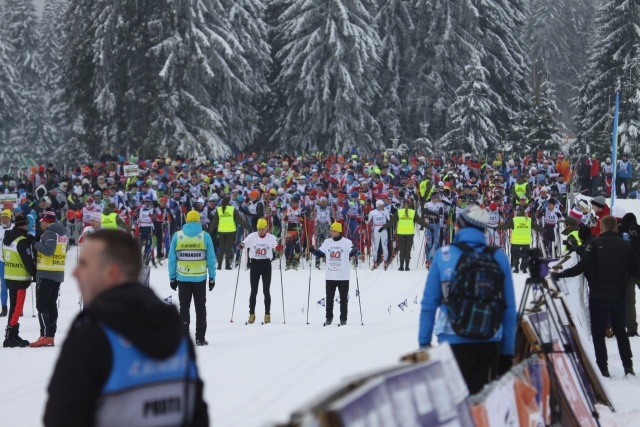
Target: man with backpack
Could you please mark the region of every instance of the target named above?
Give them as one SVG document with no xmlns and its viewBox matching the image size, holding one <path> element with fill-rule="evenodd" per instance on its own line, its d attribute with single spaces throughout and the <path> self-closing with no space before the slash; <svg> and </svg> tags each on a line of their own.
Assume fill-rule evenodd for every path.
<svg viewBox="0 0 640 427">
<path fill-rule="evenodd" d="M 512 276 L 508 257 L 499 249 L 486 246 L 484 234 L 488 221 L 487 211 L 477 206 L 471 206 L 460 213 L 455 224 L 456 234 L 452 245 L 443 247 L 436 252 L 427 280 L 423 297 L 418 340 L 421 348 L 430 347 L 434 332 L 440 343 L 446 342 L 450 344 L 471 395 L 479 392 L 483 386 L 509 370 L 512 365 L 514 351 L 517 314 Z"/>
</svg>

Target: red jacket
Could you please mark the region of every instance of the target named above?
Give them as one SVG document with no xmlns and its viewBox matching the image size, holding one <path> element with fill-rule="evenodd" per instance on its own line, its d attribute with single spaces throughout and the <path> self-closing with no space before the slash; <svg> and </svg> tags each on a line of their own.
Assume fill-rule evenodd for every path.
<svg viewBox="0 0 640 427">
<path fill-rule="evenodd" d="M 610 207 L 609 206 L 605 204 L 605 205 L 600 212 L 596 214 L 597 218 L 597 221 L 595 226 L 591 227 L 591 234 L 595 236 L 599 236 L 600 234 L 600 225 L 601 219 L 605 216 L 611 215 Z"/>
<path fill-rule="evenodd" d="M 591 161 L 591 164 L 590 177 L 594 177 L 599 175 L 600 173 L 600 164 L 599 160 L 596 159 Z"/>
</svg>

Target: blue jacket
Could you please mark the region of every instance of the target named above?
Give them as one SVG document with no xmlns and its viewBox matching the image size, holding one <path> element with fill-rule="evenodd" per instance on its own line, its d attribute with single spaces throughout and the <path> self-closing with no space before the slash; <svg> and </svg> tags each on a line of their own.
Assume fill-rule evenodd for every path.
<svg viewBox="0 0 640 427">
<path fill-rule="evenodd" d="M 170 280 L 176 279 L 183 282 L 201 282 L 207 280 L 207 275 L 195 276 L 186 277 L 177 272 L 177 256 L 176 252 L 177 240 L 177 232 L 172 239 L 169 254 L 169 270 Z M 206 248 L 206 257 L 209 278 L 215 280 L 216 274 L 216 256 L 215 251 L 210 234 L 205 231 L 204 237 Z M 203 231 L 201 224 L 194 222 L 190 222 L 185 224 L 182 230 L 188 237 L 194 237 Z"/>
<path fill-rule="evenodd" d="M 501 250 L 496 250 L 495 257 L 505 274 L 504 295 L 506 306 L 503 317 L 502 325 L 494 337 L 486 340 L 476 340 L 464 338 L 456 335 L 451 326 L 445 309 L 442 304 L 442 283 L 450 280 L 452 273 L 455 268 L 462 253 L 461 249 L 454 246 L 445 246 L 437 251 L 433 260 L 427 279 L 421 306 L 420 326 L 418 339 L 420 347 L 429 347 L 434 333 L 438 336 L 438 343 L 447 342 L 451 344 L 457 344 L 487 342 L 501 342 L 501 354 L 510 355 L 514 354 L 517 314 L 512 275 L 508 258 Z M 464 242 L 479 252 L 486 246 L 484 233 L 476 228 L 468 227 L 460 230 L 454 238 L 454 242 Z M 439 307 L 439 311 L 436 319 L 436 312 Z"/>
<path fill-rule="evenodd" d="M 633 167 L 630 161 L 625 162 L 621 161 L 619 162 L 617 166 L 617 170 L 616 175 L 618 176 L 616 177 L 629 179 L 632 178 L 633 172 Z"/>
</svg>

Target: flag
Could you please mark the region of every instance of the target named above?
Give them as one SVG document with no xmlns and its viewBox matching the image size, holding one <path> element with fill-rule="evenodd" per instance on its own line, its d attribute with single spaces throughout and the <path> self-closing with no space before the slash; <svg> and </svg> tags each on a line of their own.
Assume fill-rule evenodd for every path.
<svg viewBox="0 0 640 427">
<path fill-rule="evenodd" d="M 325 298 L 323 298 L 316 303 L 324 307 L 326 306 L 325 302 Z"/>
<path fill-rule="evenodd" d="M 618 89 L 616 93 L 616 101 L 615 106 L 613 127 L 612 140 L 612 162 L 613 168 L 611 194 L 611 208 L 612 210 L 615 203 L 616 182 L 617 168 L 617 152 L 618 146 L 617 142 L 618 138 L 618 124 L 620 101 L 620 90 Z"/>
</svg>

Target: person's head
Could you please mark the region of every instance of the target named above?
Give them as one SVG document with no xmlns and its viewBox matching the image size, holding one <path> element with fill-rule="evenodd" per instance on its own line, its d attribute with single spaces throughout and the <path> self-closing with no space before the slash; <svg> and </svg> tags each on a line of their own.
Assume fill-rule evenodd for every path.
<svg viewBox="0 0 640 427">
<path fill-rule="evenodd" d="M 10 209 L 3 209 L 0 215 L 0 225 L 4 228 L 9 228 L 11 224 L 12 213 Z"/>
<path fill-rule="evenodd" d="M 481 208 L 476 205 L 472 205 L 461 212 L 459 215 L 455 225 L 456 230 L 469 227 L 475 228 L 483 232 L 486 228 L 489 220 L 489 215 L 486 209 Z"/>
<path fill-rule="evenodd" d="M 599 213 L 603 210 L 606 205 L 606 200 L 603 196 L 599 196 L 592 199 L 591 204 L 594 213 L 598 214 Z"/>
<path fill-rule="evenodd" d="M 553 211 L 555 208 L 556 204 L 556 200 L 554 199 L 549 199 L 547 203 L 547 207 L 549 211 Z"/>
<path fill-rule="evenodd" d="M 380 200 L 377 200 L 376 203 L 376 208 L 379 210 L 384 210 L 384 201 Z"/>
<path fill-rule="evenodd" d="M 200 216 L 199 212 L 195 210 L 192 210 L 188 212 L 186 216 L 186 222 L 189 223 L 193 222 L 198 223 L 200 222 Z"/>
<path fill-rule="evenodd" d="M 258 234 L 260 237 L 264 237 L 267 233 L 267 223 L 266 219 L 262 218 L 260 218 L 257 222 L 257 230 Z"/>
<path fill-rule="evenodd" d="M 142 265 L 140 254 L 140 248 L 136 240 L 128 234 L 118 230 L 99 230 L 85 238 L 83 249 L 80 253 L 77 266 L 74 272 L 74 276 L 77 280 L 85 304 L 91 304 L 96 297 L 105 291 L 124 284 L 137 282 Z"/>
<path fill-rule="evenodd" d="M 342 235 L 342 224 L 338 222 L 335 222 L 331 224 L 330 229 L 330 237 L 335 239 L 335 238 Z"/>
<path fill-rule="evenodd" d="M 91 226 L 95 229 L 99 229 L 101 226 L 102 221 L 102 217 L 100 213 L 98 212 L 93 212 L 90 218 L 90 222 Z"/>
<path fill-rule="evenodd" d="M 600 226 L 601 232 L 601 233 L 610 232 L 615 232 L 617 229 L 617 221 L 615 217 L 608 215 L 610 216 L 604 216 L 601 220 Z"/>
<path fill-rule="evenodd" d="M 42 217 L 40 222 L 40 226 L 42 231 L 46 230 L 47 227 L 56 222 L 56 217 L 54 212 L 52 211 L 45 211 L 42 213 Z"/>
</svg>

